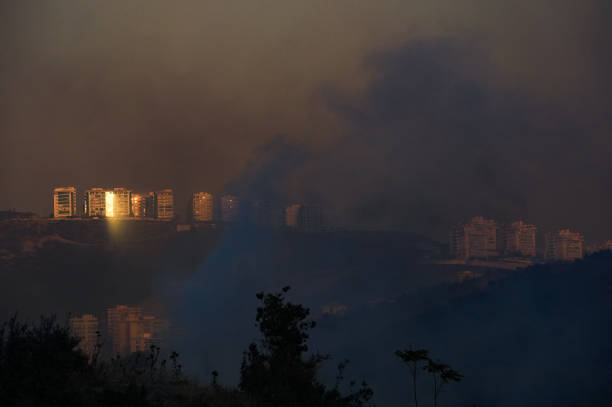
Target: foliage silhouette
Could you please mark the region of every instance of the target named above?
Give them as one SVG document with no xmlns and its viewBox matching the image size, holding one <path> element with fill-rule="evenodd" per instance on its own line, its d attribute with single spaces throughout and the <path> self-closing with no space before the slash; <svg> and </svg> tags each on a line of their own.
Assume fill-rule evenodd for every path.
<svg viewBox="0 0 612 407">
<path fill-rule="evenodd" d="M 310 311 L 301 305 L 286 301 L 285 295 L 291 287 L 284 287 L 281 293 L 271 294 L 258 293 L 256 296 L 263 304 L 257 308 L 256 323 L 263 337 L 259 346 L 252 342 L 244 355 L 241 371 L 240 389 L 246 393 L 256 406 L 274 407 L 329 406 L 361 406 L 370 401 L 374 393 L 364 381 L 360 388 L 347 395 L 342 395 L 338 389 L 339 382 L 333 389 L 328 389 L 316 379 L 317 372 L 328 357 L 317 353 L 306 355 L 308 351 L 307 341 L 309 337 L 308 331 L 316 326 L 316 322 L 308 319 Z"/>
<path fill-rule="evenodd" d="M 186 378 L 178 361 L 178 353 L 174 352 L 170 355 L 171 364 L 160 358 L 160 348 L 152 346 L 149 353 L 136 353 L 126 357 L 116 356 L 108 360 L 101 360 L 100 355 L 101 344 L 99 339 L 94 354 L 90 358 L 77 349 L 79 339 L 73 336 L 68 326 L 59 324 L 54 317 L 42 317 L 38 323 L 23 323 L 15 316 L 0 326 L 0 406 L 140 406 L 144 407 L 201 405 L 216 406 L 249 406 L 236 390 L 216 389 L 214 393 L 208 388 L 203 388 Z"/>
<path fill-rule="evenodd" d="M 417 379 L 419 364 L 428 361 L 428 350 L 424 349 L 414 350 L 397 350 L 395 353 L 402 361 L 409 365 L 413 383 L 413 391 L 415 407 L 418 407 L 417 383 Z"/>
<path fill-rule="evenodd" d="M 413 350 L 397 350 L 395 353 L 403 362 L 409 365 L 413 383 L 413 391 L 415 407 L 418 407 L 417 384 L 417 377 L 419 368 L 428 372 L 432 375 L 433 385 L 433 406 L 437 407 L 438 400 L 442 390 L 443 385 L 452 381 L 459 382 L 463 377 L 463 375 L 452 369 L 449 365 L 433 361 L 429 356 L 429 351 L 425 349 Z"/>
</svg>

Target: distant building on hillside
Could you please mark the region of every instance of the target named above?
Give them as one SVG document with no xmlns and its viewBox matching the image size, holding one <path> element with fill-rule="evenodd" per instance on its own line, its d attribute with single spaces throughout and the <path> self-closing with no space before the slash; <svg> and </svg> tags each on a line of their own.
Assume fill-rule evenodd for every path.
<svg viewBox="0 0 612 407">
<path fill-rule="evenodd" d="M 504 254 L 514 254 L 527 257 L 536 257 L 536 234 L 537 228 L 533 225 L 526 224 L 522 221 L 518 221 L 504 227 Z"/>
<path fill-rule="evenodd" d="M 111 336 L 113 352 L 117 354 L 124 355 L 131 353 L 148 351 L 151 345 L 160 346 L 162 338 L 162 334 L 168 327 L 167 322 L 156 317 L 143 315 L 141 307 L 132 307 L 124 305 L 118 305 L 115 307 L 107 309 L 107 323 L 110 338 Z"/>
<path fill-rule="evenodd" d="M 240 218 L 241 205 L 240 201 L 236 196 L 230 195 L 225 195 L 220 198 L 221 220 L 225 222 L 237 222 Z"/>
<path fill-rule="evenodd" d="M 486 219 L 483 217 L 474 217 L 468 222 L 457 224 L 450 234 L 450 251 L 452 256 L 459 259 L 484 258 L 497 257 L 499 254 L 497 246 L 497 238 L 498 228 L 497 223 L 493 220 Z"/>
<path fill-rule="evenodd" d="M 192 196 L 192 217 L 194 221 L 199 222 L 209 222 L 213 221 L 213 195 L 209 193 L 205 192 L 195 192 Z"/>
<path fill-rule="evenodd" d="M 294 204 L 289 206 L 285 209 L 285 225 L 289 228 L 300 232 L 311 233 L 315 233 L 323 231 L 324 227 L 323 217 L 321 207 L 317 205 Z"/>
<path fill-rule="evenodd" d="M 54 189 L 53 193 L 54 209 L 53 214 L 54 218 L 65 218 L 77 216 L 76 187 L 59 187 Z"/>
<path fill-rule="evenodd" d="M 106 191 L 102 188 L 92 188 L 85 191 L 84 195 L 83 206 L 84 204 L 83 211 L 84 216 L 93 217 L 101 217 L 106 216 Z"/>
<path fill-rule="evenodd" d="M 159 219 L 168 220 L 172 220 L 174 217 L 174 198 L 172 189 L 163 189 L 165 190 L 156 191 L 154 194 L 154 207 L 155 217 Z"/>
<path fill-rule="evenodd" d="M 285 224 L 288 228 L 293 229 L 297 229 L 298 225 L 298 217 L 301 206 L 301 205 L 297 204 L 293 204 L 293 205 L 288 206 L 285 211 Z"/>
<path fill-rule="evenodd" d="M 583 257 L 583 247 L 584 237 L 579 233 L 571 232 L 570 229 L 563 229 L 554 233 L 550 233 L 546 235 L 546 243 L 545 254 L 547 259 L 558 261 L 572 261 Z"/>
<path fill-rule="evenodd" d="M 131 191 L 125 188 L 116 188 L 110 189 L 96 188 L 92 188 L 84 192 L 84 215 L 90 217 L 98 217 L 121 218 L 129 217 L 132 211 L 131 200 Z"/>
<path fill-rule="evenodd" d="M 142 343 L 142 327 L 141 325 L 142 311 L 140 307 L 131 307 L 123 305 L 119 305 L 115 307 L 107 309 L 107 324 L 109 336 L 112 342 L 113 353 L 123 355 L 140 351 L 144 351 L 144 347 Z"/>
<path fill-rule="evenodd" d="M 133 193 L 131 198 L 132 206 L 132 216 L 139 218 L 150 218 L 154 217 L 154 192 L 149 192 L 147 193 Z"/>
<path fill-rule="evenodd" d="M 98 342 L 99 327 L 98 318 L 90 314 L 86 314 L 79 317 L 72 317 L 69 321 L 70 327 L 73 334 L 80 339 L 78 346 L 79 349 L 90 358 L 91 358 L 96 350 L 96 346 Z"/>
<path fill-rule="evenodd" d="M 107 192 L 107 212 L 106 216 L 109 217 L 125 218 L 131 216 L 132 211 L 131 208 L 131 198 L 132 192 L 125 188 L 115 188 L 112 190 Z M 111 206 L 108 206 L 110 202 Z"/>
</svg>

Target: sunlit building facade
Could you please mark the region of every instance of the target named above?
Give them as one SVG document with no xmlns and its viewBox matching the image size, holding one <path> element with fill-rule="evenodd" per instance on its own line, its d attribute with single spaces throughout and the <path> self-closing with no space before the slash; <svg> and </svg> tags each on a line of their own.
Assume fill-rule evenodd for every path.
<svg viewBox="0 0 612 407">
<path fill-rule="evenodd" d="M 537 229 L 535 225 L 526 224 L 522 221 L 518 221 L 504 227 L 504 250 L 505 254 L 514 254 L 527 257 L 536 257 L 536 235 Z"/>
<path fill-rule="evenodd" d="M 76 191 L 76 187 L 59 187 L 54 189 L 53 193 L 54 209 L 54 218 L 64 218 L 73 217 L 77 215 Z"/>
<path fill-rule="evenodd" d="M 477 258 L 484 259 L 498 256 L 497 239 L 498 226 L 494 220 L 486 219 L 483 217 L 473 217 L 470 221 L 458 224 L 450 233 L 450 248 L 451 256 L 461 259 L 466 259 Z"/>
<path fill-rule="evenodd" d="M 125 188 L 104 189 L 102 188 L 93 188 L 86 191 L 84 197 L 84 215 L 90 217 L 98 217 L 121 218 L 129 217 L 131 214 L 131 191 Z"/>
<path fill-rule="evenodd" d="M 192 216 L 194 221 L 199 222 L 209 222 L 213 221 L 213 198 L 212 194 L 204 192 L 197 192 L 192 194 Z"/>
<path fill-rule="evenodd" d="M 240 200 L 236 196 L 230 195 L 225 195 L 220 198 L 221 214 L 221 220 L 225 222 L 235 222 L 239 220 L 240 214 Z"/>
<path fill-rule="evenodd" d="M 153 191 L 148 193 L 132 193 L 131 201 L 132 207 L 132 216 L 140 218 L 150 218 L 154 216 L 154 195 Z"/>
<path fill-rule="evenodd" d="M 70 318 L 69 322 L 71 330 L 74 336 L 76 336 L 80 341 L 77 348 L 80 350 L 90 358 L 94 355 L 98 341 L 99 327 L 98 318 L 90 314 L 86 314 L 79 317 L 74 317 Z"/>
<path fill-rule="evenodd" d="M 584 237 L 579 233 L 573 232 L 569 229 L 563 229 L 553 233 L 546 234 L 546 243 L 545 254 L 547 259 L 557 261 L 573 261 L 583 257 L 583 247 Z"/>
<path fill-rule="evenodd" d="M 111 204 L 109 206 L 109 201 L 107 200 L 107 217 L 115 217 L 122 218 L 129 217 L 132 211 L 131 208 L 131 197 L 132 193 L 130 190 L 123 188 L 115 188 L 111 191 L 107 191 L 107 199 L 111 199 L 110 200 Z M 112 211 L 109 209 L 112 208 Z"/>
<path fill-rule="evenodd" d="M 155 217 L 159 219 L 168 220 L 172 220 L 174 217 L 174 197 L 172 189 L 165 189 L 154 192 L 154 207 Z"/>
<path fill-rule="evenodd" d="M 84 195 L 83 206 L 84 204 L 83 212 L 85 216 L 92 217 L 101 217 L 106 216 L 106 191 L 102 188 L 92 188 L 85 191 Z"/>
</svg>

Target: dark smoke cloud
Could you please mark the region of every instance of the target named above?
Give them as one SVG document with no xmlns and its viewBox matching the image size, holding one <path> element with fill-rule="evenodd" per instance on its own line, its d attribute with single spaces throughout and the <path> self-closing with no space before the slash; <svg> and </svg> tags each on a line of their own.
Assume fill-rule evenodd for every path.
<svg viewBox="0 0 612 407">
<path fill-rule="evenodd" d="M 491 68 L 487 55 L 464 44 L 449 39 L 411 43 L 391 51 L 371 55 L 363 63 L 373 78 L 371 85 L 358 94 L 344 92 L 332 86 L 323 87 L 319 97 L 346 125 L 346 135 L 323 148 L 311 150 L 306 162 L 302 147 L 285 138 L 278 138 L 258 150 L 239 181 L 248 184 L 251 195 L 255 191 L 270 196 L 279 196 L 283 191 L 296 190 L 303 196 L 315 197 L 336 211 L 333 219 L 340 224 L 365 228 L 405 229 L 443 237 L 449 224 L 462 218 L 480 214 L 506 220 L 523 218 L 536 223 L 544 229 L 570 226 L 586 232 L 592 238 L 604 238 L 611 224 L 603 208 L 612 204 L 612 197 L 604 188 L 612 169 L 612 164 L 598 148 L 609 145 L 608 132 L 594 130 L 588 117 L 577 117 L 530 94 L 490 83 L 482 75 Z"/>
<path fill-rule="evenodd" d="M 286 142 L 308 152 L 309 162 L 292 165 L 291 176 L 280 184 L 291 200 L 325 200 L 337 209 L 339 222 L 357 227 L 441 230 L 448 221 L 478 213 L 507 217 L 526 217 L 544 227 L 573 226 L 600 239 L 611 225 L 609 188 L 610 118 L 610 5 L 602 0 L 545 2 L 474 0 L 460 3 L 448 0 L 426 2 L 368 1 L 254 3 L 236 0 L 228 2 L 112 2 L 101 6 L 60 1 L 43 5 L 27 2 L 2 4 L 0 30 L 5 43 L 0 56 L 0 180 L 4 192 L 0 197 L 0 206 L 50 213 L 50 189 L 58 184 L 124 186 L 140 189 L 175 187 L 178 197 L 177 208 L 186 208 L 188 194 L 196 189 L 219 193 L 248 171 L 254 151 L 282 133 Z"/>
</svg>

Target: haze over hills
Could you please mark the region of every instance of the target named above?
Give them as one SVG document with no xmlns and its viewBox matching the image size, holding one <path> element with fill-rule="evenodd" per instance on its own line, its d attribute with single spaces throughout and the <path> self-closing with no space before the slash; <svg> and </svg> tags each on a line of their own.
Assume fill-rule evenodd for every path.
<svg viewBox="0 0 612 407">
<path fill-rule="evenodd" d="M 5 316 L 17 311 L 31 317 L 53 309 L 58 315 L 92 313 L 104 320 L 105 308 L 119 304 L 142 305 L 168 318 L 172 326 L 163 346 L 182 352 L 188 372 L 206 381 L 213 368 L 221 372 L 221 383 L 236 384 L 242 351 L 257 334 L 252 326 L 256 291 L 274 291 L 285 285 L 293 286 L 291 300 L 309 306 L 320 325 L 312 333 L 312 349 L 335 356 L 321 375 L 333 382 L 335 364 L 346 357 L 351 360 L 346 377 L 367 380 L 374 388 L 378 405 L 401 406 L 408 373 L 392 353 L 398 348 L 425 347 L 466 375 L 465 381 L 449 390 L 449 397 L 466 403 L 516 405 L 519 391 L 526 406 L 555 396 L 555 405 L 571 405 L 581 394 L 606 395 L 606 389 L 587 369 L 599 369 L 609 360 L 611 255 L 597 255 L 573 264 L 537 266 L 519 272 L 458 264 L 435 264 L 428 261 L 446 250 L 444 246 L 425 238 L 401 232 L 343 232 L 305 234 L 243 226 L 210 228 L 178 233 L 161 224 L 124 226 L 120 239 L 113 239 L 112 222 L 99 221 L 89 226 L 86 234 L 65 222 L 65 231 L 26 230 L 20 238 L 21 246 L 0 259 L 1 312 Z M 542 386 L 530 372 L 535 369 L 555 377 Z M 142 239 L 138 227 L 155 238 Z"/>
</svg>

